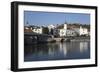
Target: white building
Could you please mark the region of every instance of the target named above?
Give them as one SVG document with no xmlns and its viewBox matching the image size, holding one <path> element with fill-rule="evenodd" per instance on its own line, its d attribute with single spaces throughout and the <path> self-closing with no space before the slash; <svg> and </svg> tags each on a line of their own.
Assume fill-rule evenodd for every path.
<svg viewBox="0 0 100 73">
<path fill-rule="evenodd" d="M 88 28 L 80 26 L 80 27 L 73 28 L 73 29 L 79 36 L 84 35 L 88 36 L 89 34 Z"/>
<path fill-rule="evenodd" d="M 54 29 L 56 27 L 52 24 L 47 27 L 50 29 Z"/>
<path fill-rule="evenodd" d="M 75 31 L 68 29 L 67 28 L 68 25 L 67 24 L 63 24 L 63 27 L 59 28 L 57 28 L 53 25 L 49 25 L 48 28 L 49 28 L 49 32 L 51 32 L 51 29 L 53 33 L 51 33 L 55 36 L 65 37 L 68 36 L 75 36 L 75 34 L 76 36 Z"/>
<path fill-rule="evenodd" d="M 62 37 L 66 36 L 67 31 L 64 29 L 60 29 L 59 31 L 59 35 Z"/>
<path fill-rule="evenodd" d="M 28 26 L 24 26 L 24 29 L 29 29 Z"/>
<path fill-rule="evenodd" d="M 76 36 L 76 32 L 73 30 L 67 30 L 67 36 Z"/>
<path fill-rule="evenodd" d="M 41 27 L 35 27 L 31 30 L 35 33 L 42 34 L 43 32 L 43 28 Z"/>
<path fill-rule="evenodd" d="M 62 37 L 67 36 L 67 24 L 64 24 L 64 27 L 61 29 L 59 29 L 59 35 Z"/>
<path fill-rule="evenodd" d="M 89 33 L 87 28 L 85 28 L 81 26 L 80 27 L 80 36 L 83 35 L 87 35 L 88 37 L 88 33 Z"/>
<path fill-rule="evenodd" d="M 76 36 L 76 32 L 74 30 L 70 29 L 67 28 L 67 24 L 64 24 L 64 28 L 62 29 L 60 29 L 59 34 L 61 37 L 72 36 Z"/>
</svg>

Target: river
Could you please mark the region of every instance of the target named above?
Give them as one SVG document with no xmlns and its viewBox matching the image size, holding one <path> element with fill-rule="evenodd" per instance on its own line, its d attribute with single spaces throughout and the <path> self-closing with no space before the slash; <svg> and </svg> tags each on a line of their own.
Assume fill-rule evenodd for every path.
<svg viewBox="0 0 100 73">
<path fill-rule="evenodd" d="M 56 60 L 68 60 L 73 59 L 71 60 L 78 59 L 89 59 L 90 57 L 90 42 L 88 41 L 89 42 L 85 41 L 87 42 L 83 41 L 85 42 L 73 41 L 75 42 L 64 42 L 60 43 L 62 42 L 48 43 L 44 43 L 31 45 L 27 45 L 27 47 L 25 44 L 24 49 L 24 60 L 25 62 L 34 61 L 41 61 Z"/>
</svg>

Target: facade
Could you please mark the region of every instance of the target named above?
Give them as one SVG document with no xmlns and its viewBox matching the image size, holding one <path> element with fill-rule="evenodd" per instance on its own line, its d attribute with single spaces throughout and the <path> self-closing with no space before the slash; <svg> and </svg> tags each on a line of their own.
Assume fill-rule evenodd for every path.
<svg viewBox="0 0 100 73">
<path fill-rule="evenodd" d="M 30 28 L 28 26 L 24 26 L 24 30 L 25 28 L 26 30 Z"/>
<path fill-rule="evenodd" d="M 67 35 L 67 24 L 62 25 L 65 26 L 61 29 L 59 29 L 59 33 L 60 37 L 66 37 Z"/>
<path fill-rule="evenodd" d="M 72 36 L 78 36 L 76 35 L 83 36 L 81 35 L 89 36 L 90 32 L 87 30 L 89 29 L 80 25 L 79 26 L 71 25 L 64 24 L 64 27 L 61 29 L 59 29 L 59 34 L 61 37 Z"/>
<path fill-rule="evenodd" d="M 65 37 L 67 33 L 67 30 L 63 29 L 60 29 L 59 32 L 60 37 Z"/>
<path fill-rule="evenodd" d="M 89 36 L 90 32 L 89 33 L 88 28 L 81 26 L 80 27 L 74 28 L 73 29 L 76 33 L 77 34 L 80 36 L 85 35 L 85 36 Z"/>
<path fill-rule="evenodd" d="M 62 37 L 71 36 L 76 36 L 76 32 L 74 30 L 70 29 L 68 29 L 68 25 L 66 24 L 65 23 L 63 29 L 60 29 L 59 35 Z"/>
<path fill-rule="evenodd" d="M 88 32 L 89 33 L 87 28 L 85 28 L 81 26 L 80 27 L 80 36 L 83 35 L 84 35 L 88 36 Z"/>
<path fill-rule="evenodd" d="M 33 26 L 24 26 L 24 31 L 27 32 L 32 32 L 40 34 L 44 33 L 43 32 L 43 28 L 41 27 L 36 26 L 32 25 Z"/>
<path fill-rule="evenodd" d="M 67 36 L 76 36 L 77 35 L 75 31 L 73 30 L 67 30 Z"/>
<path fill-rule="evenodd" d="M 32 29 L 27 26 L 24 27 L 24 32 L 33 32 Z"/>
<path fill-rule="evenodd" d="M 54 29 L 56 27 L 52 24 L 47 27 L 50 29 Z"/>
<path fill-rule="evenodd" d="M 43 28 L 41 27 L 36 27 L 31 30 L 35 33 L 42 34 L 43 32 Z"/>
<path fill-rule="evenodd" d="M 84 36 L 82 35 L 89 36 L 90 36 L 90 31 L 89 26 L 87 29 L 86 25 L 84 28 L 84 25 L 72 24 L 68 24 L 67 23 L 57 26 L 55 26 L 52 24 L 47 27 L 43 27 L 33 26 L 25 26 L 24 29 L 25 32 L 32 32 L 40 34 L 45 34 L 52 35 L 57 37 L 61 36 L 60 37 L 75 36 L 78 36 L 76 35 L 80 36 Z"/>
<path fill-rule="evenodd" d="M 75 31 L 74 30 L 70 30 L 60 29 L 60 32 L 59 33 L 60 37 L 72 36 L 76 36 L 77 35 Z"/>
</svg>

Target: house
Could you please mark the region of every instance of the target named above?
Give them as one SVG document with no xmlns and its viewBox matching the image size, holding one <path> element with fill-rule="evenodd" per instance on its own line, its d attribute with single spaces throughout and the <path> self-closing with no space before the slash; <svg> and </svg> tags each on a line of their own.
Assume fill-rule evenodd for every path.
<svg viewBox="0 0 100 73">
<path fill-rule="evenodd" d="M 49 33 L 52 35 L 60 37 L 58 36 L 62 37 L 71 36 L 76 36 L 76 32 L 72 29 L 73 27 L 73 26 L 66 23 L 60 25 L 58 25 L 55 27 L 54 25 L 50 25 L 48 26 L 49 30 Z"/>
<path fill-rule="evenodd" d="M 76 32 L 71 28 L 72 27 L 67 24 L 63 24 L 63 28 L 59 30 L 59 33 L 60 37 L 72 36 L 76 36 Z"/>
<path fill-rule="evenodd" d="M 84 25 L 77 25 L 79 24 L 70 26 L 71 28 L 76 34 L 77 35 L 81 36 L 84 35 L 88 36 L 89 34 L 89 28 L 87 28 L 86 24 L 84 28 Z"/>
<path fill-rule="evenodd" d="M 77 35 L 81 36 L 86 35 L 84 36 L 89 36 L 90 34 L 90 29 L 89 31 L 90 26 L 89 25 L 85 25 L 75 24 L 63 24 L 63 28 L 61 25 L 60 30 L 58 27 L 59 31 L 59 35 L 62 37 L 71 36 L 77 36 Z M 87 27 L 88 27 L 88 28 L 87 29 Z"/>
<path fill-rule="evenodd" d="M 28 26 L 24 26 L 24 31 L 27 32 L 32 32 L 40 34 L 47 34 L 57 37 L 61 37 L 74 36 L 81 36 L 85 35 L 86 36 L 90 36 L 90 25 L 83 25 L 76 23 L 78 24 L 71 24 L 63 23 L 65 24 L 61 24 L 56 26 L 52 24 L 46 27 L 42 26 L 33 26 L 35 25 Z"/>
<path fill-rule="evenodd" d="M 75 31 L 73 30 L 67 30 L 67 36 L 76 36 L 77 35 Z"/>
<path fill-rule="evenodd" d="M 67 36 L 67 24 L 63 24 L 63 28 L 59 29 L 59 33 L 60 37 L 64 37 Z"/>
<path fill-rule="evenodd" d="M 59 32 L 60 37 L 65 37 L 67 33 L 67 30 L 63 29 L 60 29 Z"/>
<path fill-rule="evenodd" d="M 42 27 L 34 26 L 24 26 L 24 31 L 27 32 L 32 32 L 40 34 L 44 33 L 43 32 L 43 28 Z"/>
<path fill-rule="evenodd" d="M 33 27 L 32 30 L 34 33 L 42 34 L 43 32 L 43 28 L 41 27 Z"/>
<path fill-rule="evenodd" d="M 24 26 L 24 32 L 33 32 L 31 28 L 28 26 Z"/>
<path fill-rule="evenodd" d="M 88 36 L 89 33 L 87 28 L 80 26 L 80 30 L 79 28 L 80 32 L 80 36 L 84 35 Z"/>
<path fill-rule="evenodd" d="M 52 24 L 47 27 L 50 29 L 54 29 L 56 27 Z"/>
</svg>

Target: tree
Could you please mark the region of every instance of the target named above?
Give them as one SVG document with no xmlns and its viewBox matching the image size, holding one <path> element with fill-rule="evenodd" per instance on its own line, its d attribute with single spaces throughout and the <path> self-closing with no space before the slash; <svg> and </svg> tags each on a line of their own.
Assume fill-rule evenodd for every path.
<svg viewBox="0 0 100 73">
<path fill-rule="evenodd" d="M 51 29 L 50 34 L 54 35 L 53 34 L 53 29 Z"/>
<path fill-rule="evenodd" d="M 49 34 L 49 29 L 47 27 L 43 27 L 43 34 Z"/>
</svg>

